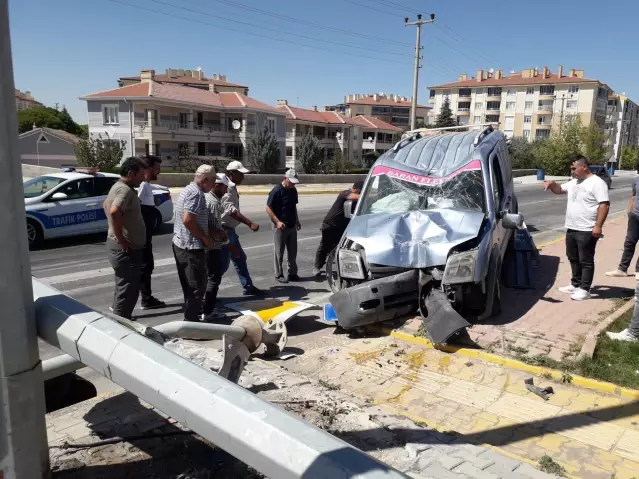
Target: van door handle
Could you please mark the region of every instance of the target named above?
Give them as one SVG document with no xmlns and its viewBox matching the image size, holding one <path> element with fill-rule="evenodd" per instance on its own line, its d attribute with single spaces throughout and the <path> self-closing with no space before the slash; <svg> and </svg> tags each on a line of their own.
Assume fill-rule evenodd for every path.
<svg viewBox="0 0 639 479">
<path fill-rule="evenodd" d="M 98 203 L 89 203 L 84 206 L 88 207 L 94 207 L 98 205 Z"/>
</svg>

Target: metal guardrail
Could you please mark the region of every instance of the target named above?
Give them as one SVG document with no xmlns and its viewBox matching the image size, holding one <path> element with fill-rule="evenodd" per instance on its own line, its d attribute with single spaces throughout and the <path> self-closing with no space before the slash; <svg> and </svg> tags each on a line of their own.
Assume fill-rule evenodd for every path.
<svg viewBox="0 0 639 479">
<path fill-rule="evenodd" d="M 284 411 L 235 384 L 185 359 L 132 329 L 110 319 L 50 287 L 34 279 L 32 283 L 38 331 L 40 337 L 180 422 L 214 444 L 263 474 L 277 479 L 316 478 L 344 479 L 356 477 L 360 479 L 391 479 L 408 477 L 359 450 L 299 418 Z"/>
</svg>

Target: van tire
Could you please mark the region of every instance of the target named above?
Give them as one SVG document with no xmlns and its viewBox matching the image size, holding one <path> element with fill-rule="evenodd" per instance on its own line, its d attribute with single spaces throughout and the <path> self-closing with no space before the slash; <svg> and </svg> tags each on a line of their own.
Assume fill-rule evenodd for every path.
<svg viewBox="0 0 639 479">
<path fill-rule="evenodd" d="M 30 249 L 34 249 L 39 247 L 43 241 L 43 231 L 41 225 L 36 221 L 32 219 L 28 218 L 27 221 L 27 237 Z"/>
</svg>

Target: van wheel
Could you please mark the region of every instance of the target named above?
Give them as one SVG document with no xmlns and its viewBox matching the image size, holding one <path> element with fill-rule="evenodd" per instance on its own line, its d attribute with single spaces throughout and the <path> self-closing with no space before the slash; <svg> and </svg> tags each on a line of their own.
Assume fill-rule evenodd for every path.
<svg viewBox="0 0 639 479">
<path fill-rule="evenodd" d="M 35 221 L 31 219 L 27 219 L 27 237 L 30 249 L 36 248 L 42 244 L 43 238 L 43 232 L 41 226 Z"/>
</svg>

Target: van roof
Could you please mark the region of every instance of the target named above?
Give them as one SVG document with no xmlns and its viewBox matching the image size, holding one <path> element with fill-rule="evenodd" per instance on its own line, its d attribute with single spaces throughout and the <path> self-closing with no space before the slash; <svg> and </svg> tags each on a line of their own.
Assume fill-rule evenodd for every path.
<svg viewBox="0 0 639 479">
<path fill-rule="evenodd" d="M 491 151 L 496 143 L 505 138 L 502 132 L 496 131 L 490 131 L 483 135 L 478 131 L 466 131 L 460 132 L 446 133 L 423 137 L 402 145 L 398 149 L 394 148 L 385 153 L 377 160 L 376 164 L 388 166 L 432 177 L 443 177 L 465 165 L 472 160 L 472 152 L 476 149 Z"/>
</svg>

